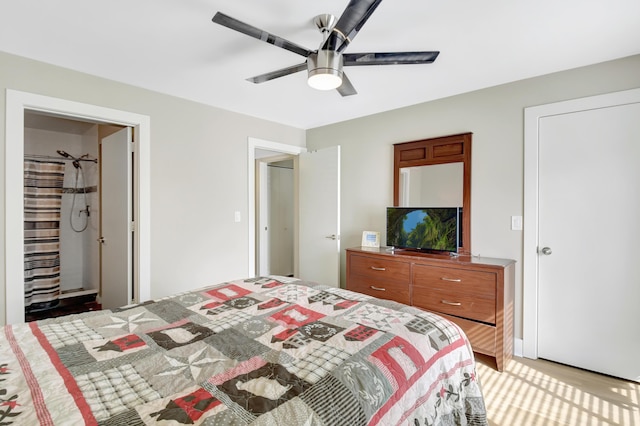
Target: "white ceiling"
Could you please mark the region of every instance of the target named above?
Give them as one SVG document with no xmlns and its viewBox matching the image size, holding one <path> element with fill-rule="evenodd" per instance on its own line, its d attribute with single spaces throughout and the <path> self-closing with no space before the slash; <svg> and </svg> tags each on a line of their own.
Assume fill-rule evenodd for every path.
<svg viewBox="0 0 640 426">
<path fill-rule="evenodd" d="M 13 0 L 0 3 L 0 50 L 183 98 L 306 129 L 526 78 L 640 53 L 640 0 L 386 0 L 381 4 L 345 52 L 440 50 L 441 54 L 434 64 L 357 67 L 344 68 L 359 94 L 343 98 L 336 91 L 322 92 L 307 87 L 305 71 L 258 85 L 245 81 L 249 77 L 304 62 L 303 57 L 213 23 L 211 19 L 217 10 L 310 49 L 319 48 L 322 37 L 312 22 L 313 17 L 322 13 L 342 14 L 348 0 L 55 0 Z"/>
</svg>

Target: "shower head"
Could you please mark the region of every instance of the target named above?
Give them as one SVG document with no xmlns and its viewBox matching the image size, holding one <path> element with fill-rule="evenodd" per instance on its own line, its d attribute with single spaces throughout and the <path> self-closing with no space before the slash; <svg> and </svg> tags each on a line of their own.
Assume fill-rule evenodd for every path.
<svg viewBox="0 0 640 426">
<path fill-rule="evenodd" d="M 81 160 L 69 154 L 66 151 L 60 150 L 55 151 L 60 155 L 66 158 L 73 160 L 72 165 L 77 169 L 81 168 L 79 161 Z"/>
<path fill-rule="evenodd" d="M 56 152 L 61 156 L 74 161 L 72 163 L 76 169 L 81 168 L 80 161 L 89 161 L 93 162 L 97 164 L 99 160 L 90 158 L 90 154 L 85 154 L 79 157 L 75 157 L 71 155 L 65 151 L 61 150 L 57 150 Z"/>
<path fill-rule="evenodd" d="M 75 159 L 75 158 L 66 152 L 62 150 L 57 150 L 56 152 L 60 155 L 66 158 Z"/>
</svg>

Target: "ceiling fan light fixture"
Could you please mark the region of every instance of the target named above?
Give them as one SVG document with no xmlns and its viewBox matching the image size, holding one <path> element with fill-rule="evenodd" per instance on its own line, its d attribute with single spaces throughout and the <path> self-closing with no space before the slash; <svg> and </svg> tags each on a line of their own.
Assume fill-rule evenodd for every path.
<svg viewBox="0 0 640 426">
<path fill-rule="evenodd" d="M 335 72 L 337 70 L 325 69 L 323 70 L 316 70 L 315 74 L 310 74 L 308 78 L 308 82 L 309 86 L 315 89 L 320 90 L 330 90 L 338 88 L 342 83 L 342 77 Z"/>
<path fill-rule="evenodd" d="M 317 52 L 309 55 L 307 62 L 308 70 L 308 83 L 310 87 L 319 90 L 330 90 L 335 89 L 341 86 L 343 73 L 342 69 L 343 65 L 342 54 L 333 51 L 323 50 Z"/>
</svg>

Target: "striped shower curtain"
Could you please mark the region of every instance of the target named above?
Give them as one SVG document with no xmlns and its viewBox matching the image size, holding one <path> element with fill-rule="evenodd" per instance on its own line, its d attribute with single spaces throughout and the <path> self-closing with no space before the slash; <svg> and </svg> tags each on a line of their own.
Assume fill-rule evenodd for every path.
<svg viewBox="0 0 640 426">
<path fill-rule="evenodd" d="M 60 213 L 65 164 L 61 162 L 24 160 L 24 260 L 25 310 L 30 311 L 48 309 L 57 305 L 60 292 Z"/>
</svg>

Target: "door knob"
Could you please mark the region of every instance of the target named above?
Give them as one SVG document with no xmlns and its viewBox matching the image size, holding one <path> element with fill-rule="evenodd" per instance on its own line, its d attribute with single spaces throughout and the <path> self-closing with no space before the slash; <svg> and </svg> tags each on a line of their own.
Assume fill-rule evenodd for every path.
<svg viewBox="0 0 640 426">
<path fill-rule="evenodd" d="M 324 237 L 327 239 L 336 240 L 337 238 L 338 237 L 334 234 L 330 235 Z"/>
<path fill-rule="evenodd" d="M 543 247 L 539 252 L 542 254 L 547 256 L 552 254 L 552 252 L 551 248 L 547 247 Z"/>
</svg>

